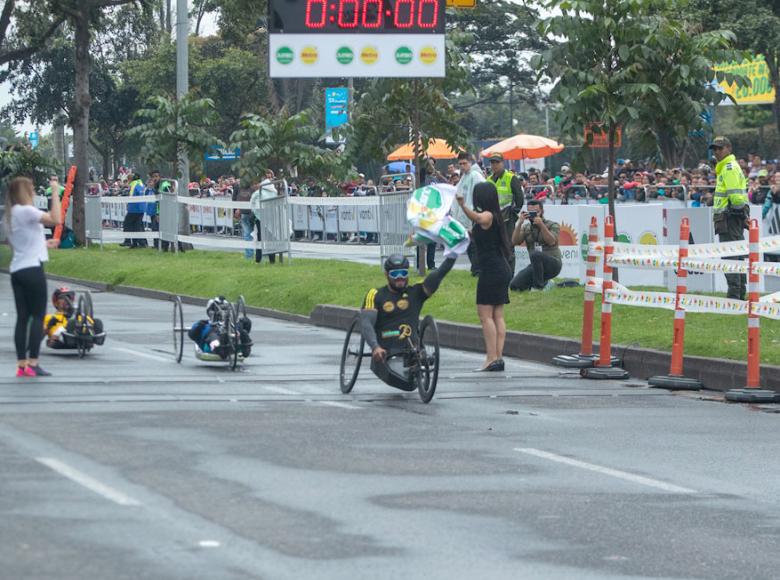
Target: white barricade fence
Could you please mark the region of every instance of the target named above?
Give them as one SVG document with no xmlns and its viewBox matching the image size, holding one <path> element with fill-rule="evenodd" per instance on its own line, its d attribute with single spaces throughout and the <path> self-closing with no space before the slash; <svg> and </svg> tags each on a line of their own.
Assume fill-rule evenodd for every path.
<svg viewBox="0 0 780 580">
<path fill-rule="evenodd" d="M 308 237 L 323 240 L 328 236 L 337 241 L 345 241 L 345 235 L 363 234 L 374 235 L 379 232 L 377 215 L 378 211 L 379 200 L 378 196 L 358 196 L 333 198 L 323 197 L 289 197 L 289 203 L 291 207 L 292 223 L 292 229 L 297 232 L 306 232 Z"/>
</svg>

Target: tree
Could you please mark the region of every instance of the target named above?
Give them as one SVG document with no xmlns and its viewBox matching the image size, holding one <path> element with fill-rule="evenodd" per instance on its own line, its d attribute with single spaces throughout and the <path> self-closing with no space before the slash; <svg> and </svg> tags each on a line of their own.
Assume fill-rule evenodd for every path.
<svg viewBox="0 0 780 580">
<path fill-rule="evenodd" d="M 686 11 L 698 20 L 706 31 L 727 27 L 736 34 L 736 47 L 749 52 L 749 56 L 763 55 L 769 72 L 769 82 L 775 91 L 775 100 L 773 104 L 774 121 L 780 134 L 780 0 L 719 0 L 715 2 L 708 0 L 692 0 Z"/>
<path fill-rule="evenodd" d="M 143 143 L 141 154 L 144 160 L 152 164 L 162 164 L 172 172 L 177 166 L 177 154 L 179 146 L 184 147 L 196 172 L 200 170 L 200 163 L 207 149 L 214 145 L 222 145 L 221 141 L 214 135 L 213 129 L 218 119 L 214 103 L 211 99 L 198 99 L 192 92 L 179 101 L 172 97 L 152 97 L 148 102 L 147 106 L 136 113 L 136 118 L 140 121 L 138 125 L 127 132 L 128 136 L 137 138 Z"/>
<path fill-rule="evenodd" d="M 317 116 L 310 110 L 291 115 L 284 109 L 280 114 L 265 118 L 258 115 L 248 115 L 240 122 L 240 128 L 231 135 L 232 146 L 241 148 L 241 159 L 233 165 L 243 180 L 247 182 L 262 180 L 265 169 L 270 168 L 277 170 L 283 168 L 288 176 L 292 174 L 294 170 L 307 177 L 319 178 L 326 183 L 344 178 L 351 167 L 346 156 L 341 155 L 335 150 L 322 146 L 323 135 L 317 127 L 322 124 L 313 120 Z"/>
<path fill-rule="evenodd" d="M 15 0 L 4 0 L 2 9 L 0 13 L 0 66 L 7 65 L 28 58 L 44 47 L 47 42 L 59 29 L 66 19 L 63 15 L 50 13 L 46 8 L 46 0 L 30 0 L 26 2 L 19 2 Z"/>
<path fill-rule="evenodd" d="M 0 188 L 5 189 L 8 181 L 16 176 L 25 176 L 30 178 L 36 183 L 44 183 L 48 176 L 59 171 L 59 163 L 54 159 L 46 156 L 36 149 L 32 149 L 28 144 L 17 143 L 6 147 L 0 151 Z"/>
<path fill-rule="evenodd" d="M 73 192 L 73 228 L 78 244 L 85 243 L 84 196 L 89 164 L 88 157 L 90 109 L 92 101 L 90 90 L 90 72 L 92 64 L 90 49 L 93 30 L 100 27 L 106 9 L 128 4 L 144 4 L 147 0 L 53 0 L 52 10 L 56 16 L 66 18 L 74 30 L 75 59 L 75 67 L 73 108 L 71 112 L 71 126 L 73 130 L 74 146 L 74 157 L 77 168 L 77 175 Z"/>
<path fill-rule="evenodd" d="M 536 59 L 539 71 L 554 82 L 550 96 L 560 105 L 555 112 L 563 133 L 572 136 L 580 134 L 587 123 L 598 123 L 607 136 L 608 158 L 609 212 L 614 217 L 615 186 L 614 181 L 615 152 L 614 141 L 618 129 L 639 124 L 646 115 L 670 116 L 671 126 L 656 122 L 655 129 L 662 138 L 672 138 L 679 135 L 681 118 L 688 120 L 700 112 L 711 100 L 703 86 L 714 77 L 708 56 L 692 53 L 697 49 L 726 49 L 732 33 L 722 32 L 698 39 L 677 37 L 685 32 L 669 15 L 670 3 L 662 0 L 551 0 L 544 6 L 555 14 L 544 21 L 542 31 L 547 37 L 561 39 Z M 661 89 L 658 79 L 665 75 L 673 87 Z"/>
<path fill-rule="evenodd" d="M 485 103 L 492 110 L 501 98 L 507 97 L 509 118 L 514 118 L 514 106 L 519 103 L 532 103 L 538 100 L 539 94 L 533 69 L 529 64 L 530 55 L 545 48 L 547 43 L 538 32 L 539 14 L 532 4 L 512 2 L 505 0 L 495 0 L 488 2 L 479 2 L 473 10 L 455 10 L 448 14 L 447 25 L 447 34 L 459 51 L 470 58 L 464 63 L 468 71 L 469 83 L 476 93 L 473 98 L 459 100 L 456 110 L 463 111 Z M 513 132 L 513 127 L 502 118 L 504 129 L 499 135 Z"/>
</svg>

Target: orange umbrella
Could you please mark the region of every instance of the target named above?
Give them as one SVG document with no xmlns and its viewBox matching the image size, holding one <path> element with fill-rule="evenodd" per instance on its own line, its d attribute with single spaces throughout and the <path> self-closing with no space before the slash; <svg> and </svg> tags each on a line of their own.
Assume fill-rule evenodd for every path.
<svg viewBox="0 0 780 580">
<path fill-rule="evenodd" d="M 481 152 L 482 157 L 488 157 L 494 153 L 501 153 L 505 159 L 511 160 L 530 159 L 534 159 L 548 157 L 562 151 L 564 146 L 551 139 L 535 135 L 520 134 L 504 140 L 488 148 Z"/>
<path fill-rule="evenodd" d="M 429 141 L 428 148 L 424 156 L 435 159 L 453 159 L 457 157 L 458 153 L 449 146 L 445 140 L 433 138 Z M 414 145 L 412 143 L 401 146 L 386 157 L 390 161 L 395 161 L 410 160 L 415 158 Z"/>
</svg>

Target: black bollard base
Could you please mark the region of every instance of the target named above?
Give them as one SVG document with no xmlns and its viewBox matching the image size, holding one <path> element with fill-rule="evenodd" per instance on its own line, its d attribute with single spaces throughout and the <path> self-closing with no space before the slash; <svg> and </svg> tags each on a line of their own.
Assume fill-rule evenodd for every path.
<svg viewBox="0 0 780 580">
<path fill-rule="evenodd" d="M 573 354 L 571 355 L 558 355 L 552 359 L 553 365 L 565 368 L 574 368 L 581 369 L 594 367 L 598 362 L 599 358 L 598 354 L 587 356 L 579 354 Z M 611 360 L 612 366 L 621 366 L 621 361 L 616 357 L 612 355 Z"/>
<path fill-rule="evenodd" d="M 619 367 L 611 366 L 613 367 L 594 367 L 581 369 L 580 373 L 583 378 L 602 380 L 621 380 L 629 378 L 629 373 L 625 370 Z"/>
<path fill-rule="evenodd" d="M 552 361 L 554 365 L 566 368 L 588 368 L 593 366 L 598 359 L 598 355 L 589 355 L 589 356 L 578 354 L 573 354 L 571 355 L 559 355 L 553 358 Z"/>
<path fill-rule="evenodd" d="M 776 391 L 754 388 L 746 388 L 744 389 L 732 389 L 726 392 L 725 397 L 727 401 L 743 403 L 771 403 L 780 402 L 780 395 Z"/>
<path fill-rule="evenodd" d="M 667 389 L 672 391 L 679 390 L 689 390 L 694 391 L 702 389 L 702 383 L 698 380 L 682 376 L 672 375 L 667 375 L 665 376 L 654 376 L 649 378 L 648 382 L 651 387 Z"/>
</svg>

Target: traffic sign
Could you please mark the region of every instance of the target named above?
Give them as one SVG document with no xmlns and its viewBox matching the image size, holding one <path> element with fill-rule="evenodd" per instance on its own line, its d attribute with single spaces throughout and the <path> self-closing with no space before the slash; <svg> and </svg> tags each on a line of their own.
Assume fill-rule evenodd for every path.
<svg viewBox="0 0 780 580">
<path fill-rule="evenodd" d="M 37 131 L 33 131 L 29 133 L 29 141 L 33 150 L 34 149 L 39 145 L 39 134 Z"/>
<path fill-rule="evenodd" d="M 446 0 L 269 0 L 269 71 L 272 78 L 417 77 L 445 77 L 445 18 Z"/>
</svg>

